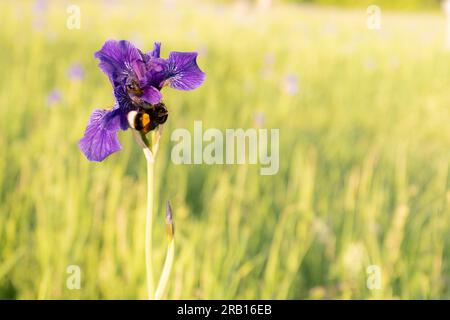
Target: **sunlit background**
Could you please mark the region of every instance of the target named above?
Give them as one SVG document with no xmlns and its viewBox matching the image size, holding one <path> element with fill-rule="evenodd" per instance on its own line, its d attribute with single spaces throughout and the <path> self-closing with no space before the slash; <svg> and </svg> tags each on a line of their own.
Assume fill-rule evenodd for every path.
<svg viewBox="0 0 450 320">
<path fill-rule="evenodd" d="M 101 163 L 89 163 L 77 147 L 92 109 L 113 106 L 112 87 L 92 56 L 107 39 L 128 39 L 144 51 L 152 50 L 153 41 L 162 41 L 162 57 L 173 51 L 198 51 L 198 63 L 207 76 L 203 87 L 188 93 L 164 88 L 164 99 L 170 113 L 164 131 L 156 168 L 157 184 L 154 232 L 156 274 L 160 273 L 166 248 L 164 202 L 171 200 L 176 227 L 176 248 L 174 264 L 165 299 L 291 299 L 450 298 L 450 201 L 449 178 L 450 148 L 450 51 L 446 49 L 446 18 L 439 1 L 295 1 L 39 1 L 1 1 L 0 13 L 0 299 L 146 299 L 146 282 L 144 250 L 146 191 L 145 160 L 129 131 L 119 133 L 124 149 Z M 260 165 L 176 165 L 172 162 L 170 133 L 177 128 L 192 130 L 195 119 L 203 121 L 203 128 L 280 128 L 280 171 L 274 176 L 260 176 Z M 81 267 L 81 289 L 71 291 L 66 285 L 68 265 Z M 80 29 L 68 29 L 69 4 L 80 7 Z M 381 29 L 371 28 L 369 4 L 378 4 L 381 15 Z M 372 265 L 380 271 L 380 287 L 371 287 Z"/>
</svg>

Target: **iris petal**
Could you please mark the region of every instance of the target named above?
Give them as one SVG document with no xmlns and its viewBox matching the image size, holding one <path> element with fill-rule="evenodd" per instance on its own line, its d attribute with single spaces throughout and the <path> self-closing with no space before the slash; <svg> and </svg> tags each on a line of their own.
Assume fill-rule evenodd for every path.
<svg viewBox="0 0 450 320">
<path fill-rule="evenodd" d="M 189 53 L 177 52 L 171 52 L 167 60 L 167 68 L 165 74 L 165 78 L 164 82 L 161 86 L 168 84 L 170 87 L 181 90 L 192 90 L 196 88 L 202 84 L 205 78 L 205 74 L 201 71 L 196 62 L 197 54 L 196 52 Z"/>
<path fill-rule="evenodd" d="M 89 161 L 95 161 L 99 162 L 105 159 L 109 155 L 122 149 L 119 141 L 117 132 L 121 126 L 121 118 L 119 113 L 114 110 L 95 109 L 89 119 L 83 138 L 79 141 L 78 145 Z"/>
<path fill-rule="evenodd" d="M 114 95 L 119 108 L 121 113 L 126 114 L 131 111 L 136 109 L 130 96 L 123 86 L 118 86 L 114 88 Z M 127 129 L 122 127 L 123 130 Z"/>
<path fill-rule="evenodd" d="M 129 127 L 128 121 L 127 119 L 128 111 L 124 110 L 125 109 L 120 108 L 119 104 L 116 104 L 111 111 L 106 113 L 104 118 L 104 122 L 108 130 L 117 130 L 116 128 L 118 127 L 124 131 L 128 129 Z"/>
<path fill-rule="evenodd" d="M 156 104 L 160 102 L 162 98 L 162 95 L 160 91 L 154 87 L 152 86 L 147 86 L 144 90 L 143 94 L 141 97 L 141 99 L 150 104 Z"/>
<path fill-rule="evenodd" d="M 141 82 L 146 82 L 145 75 L 146 71 L 146 67 L 145 63 L 141 60 L 134 60 L 132 63 L 132 67 L 138 81 Z"/>
<path fill-rule="evenodd" d="M 159 42 L 155 42 L 154 45 L 154 47 L 152 51 L 146 53 L 146 55 L 147 59 L 156 58 L 160 58 L 160 53 L 161 43 Z"/>
<path fill-rule="evenodd" d="M 140 51 L 136 48 L 129 41 L 123 40 L 119 41 L 113 40 L 107 40 L 101 49 L 95 53 L 94 57 L 100 60 L 99 66 L 106 75 L 107 75 L 114 86 L 118 84 L 123 84 L 128 75 L 136 73 L 133 67 L 137 66 L 136 61 L 141 61 L 142 57 Z"/>
<path fill-rule="evenodd" d="M 146 85 L 152 86 L 156 88 L 161 89 L 164 82 L 168 77 L 168 61 L 164 59 L 160 58 L 151 58 L 147 63 L 147 72 L 145 76 L 147 81 Z"/>
</svg>

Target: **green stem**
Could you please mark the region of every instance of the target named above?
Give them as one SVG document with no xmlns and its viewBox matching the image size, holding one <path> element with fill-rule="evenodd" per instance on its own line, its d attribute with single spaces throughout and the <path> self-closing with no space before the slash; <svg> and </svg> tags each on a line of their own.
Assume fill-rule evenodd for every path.
<svg viewBox="0 0 450 320">
<path fill-rule="evenodd" d="M 146 222 L 145 249 L 146 263 L 147 283 L 148 295 L 149 299 L 153 299 L 154 286 L 153 279 L 152 251 L 152 236 L 153 214 L 153 189 L 154 163 L 154 159 L 147 157 L 146 153 L 147 163 L 147 199 Z"/>
<path fill-rule="evenodd" d="M 169 243 L 165 261 L 164 264 L 163 270 L 159 281 L 157 289 L 156 288 L 155 299 L 157 300 L 161 299 L 161 298 L 164 293 L 168 281 L 172 266 L 174 257 L 174 239 L 172 238 Z"/>
<path fill-rule="evenodd" d="M 134 131 L 133 132 L 137 141 L 142 148 L 147 161 L 147 199 L 146 222 L 145 247 L 146 272 L 147 276 L 147 284 L 148 296 L 150 300 L 154 298 L 153 266 L 152 261 L 152 238 L 153 216 L 154 188 L 154 162 L 158 147 L 162 128 L 159 128 L 157 132 L 152 132 L 150 141 L 144 134 Z M 156 299 L 160 299 L 165 289 L 168 279 L 173 261 L 174 251 L 173 228 L 170 205 L 168 204 L 170 211 L 169 217 L 170 222 L 168 225 L 170 231 L 169 233 L 169 244 L 165 262 L 155 295 Z"/>
<path fill-rule="evenodd" d="M 141 146 L 145 156 L 147 164 L 147 197 L 146 220 L 145 243 L 145 252 L 146 270 L 147 282 L 148 298 L 153 299 L 154 286 L 153 277 L 152 250 L 152 236 L 153 214 L 153 204 L 154 200 L 153 198 L 154 176 L 154 155 L 151 150 L 152 146 L 146 136 L 135 130 L 132 131 L 138 144 Z"/>
</svg>

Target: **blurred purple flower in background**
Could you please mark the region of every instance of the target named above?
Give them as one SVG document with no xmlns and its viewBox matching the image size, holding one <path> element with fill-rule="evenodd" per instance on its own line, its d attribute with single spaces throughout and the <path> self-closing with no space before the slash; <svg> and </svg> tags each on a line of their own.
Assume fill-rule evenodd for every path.
<svg viewBox="0 0 450 320">
<path fill-rule="evenodd" d="M 196 64 L 197 52 L 170 52 L 167 59 L 160 58 L 160 43 L 155 43 L 152 51 L 143 53 L 128 41 L 122 41 L 108 40 L 99 51 L 95 53 L 94 57 L 100 60 L 99 66 L 108 77 L 112 85 L 116 102 L 112 110 L 95 109 L 91 115 L 86 128 L 84 136 L 79 142 L 79 147 L 90 161 L 101 161 L 111 154 L 122 149 L 117 136 L 119 129 L 126 130 L 130 127 L 128 117 L 131 111 L 142 115 L 147 114 L 147 123 L 149 111 L 154 113 L 150 118 L 159 117 L 162 122 L 152 124 L 149 130 L 153 130 L 167 119 L 167 111 L 162 101 L 161 89 L 166 86 L 181 90 L 193 90 L 203 83 L 205 75 Z"/>
<path fill-rule="evenodd" d="M 45 19 L 45 13 L 48 9 L 48 5 L 46 0 L 36 0 L 33 5 L 32 8 L 33 17 L 32 22 L 32 29 L 39 32 L 44 30 L 46 22 Z"/>
<path fill-rule="evenodd" d="M 55 104 L 61 101 L 62 100 L 62 96 L 61 92 L 57 89 L 53 89 L 48 95 L 47 98 L 47 106 L 51 107 Z"/>
<path fill-rule="evenodd" d="M 81 63 L 77 62 L 75 62 L 71 64 L 68 70 L 68 76 L 70 80 L 79 81 L 83 79 L 84 77 L 84 69 Z"/>
<path fill-rule="evenodd" d="M 273 68 L 275 61 L 275 57 L 273 54 L 269 53 L 267 53 L 264 57 L 263 66 L 261 71 L 262 77 L 266 79 L 271 77 L 273 74 Z"/>
<path fill-rule="evenodd" d="M 32 9 L 35 14 L 40 14 L 44 13 L 47 9 L 47 1 L 45 0 L 36 0 L 33 5 Z"/>
<path fill-rule="evenodd" d="M 294 74 L 290 73 L 292 74 L 288 74 L 284 79 L 283 84 L 283 88 L 286 94 L 287 93 L 288 95 L 292 95 L 292 96 L 297 94 L 299 90 L 299 83 L 298 76 Z"/>
<path fill-rule="evenodd" d="M 259 128 L 263 128 L 265 123 L 265 114 L 266 113 L 257 111 L 257 112 L 254 113 L 254 117 L 253 121 L 254 123 L 254 127 Z"/>
</svg>

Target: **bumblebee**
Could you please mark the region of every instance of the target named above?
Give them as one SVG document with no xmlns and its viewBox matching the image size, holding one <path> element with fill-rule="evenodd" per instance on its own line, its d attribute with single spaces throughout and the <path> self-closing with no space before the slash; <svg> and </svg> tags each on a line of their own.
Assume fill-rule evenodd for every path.
<svg viewBox="0 0 450 320">
<path fill-rule="evenodd" d="M 141 108 L 137 111 L 132 111 L 128 113 L 128 121 L 131 127 L 136 130 L 142 133 L 146 134 L 151 131 L 155 129 L 159 125 L 165 123 L 168 117 L 168 110 L 163 102 L 153 105 L 149 105 L 144 108 Z"/>
</svg>

